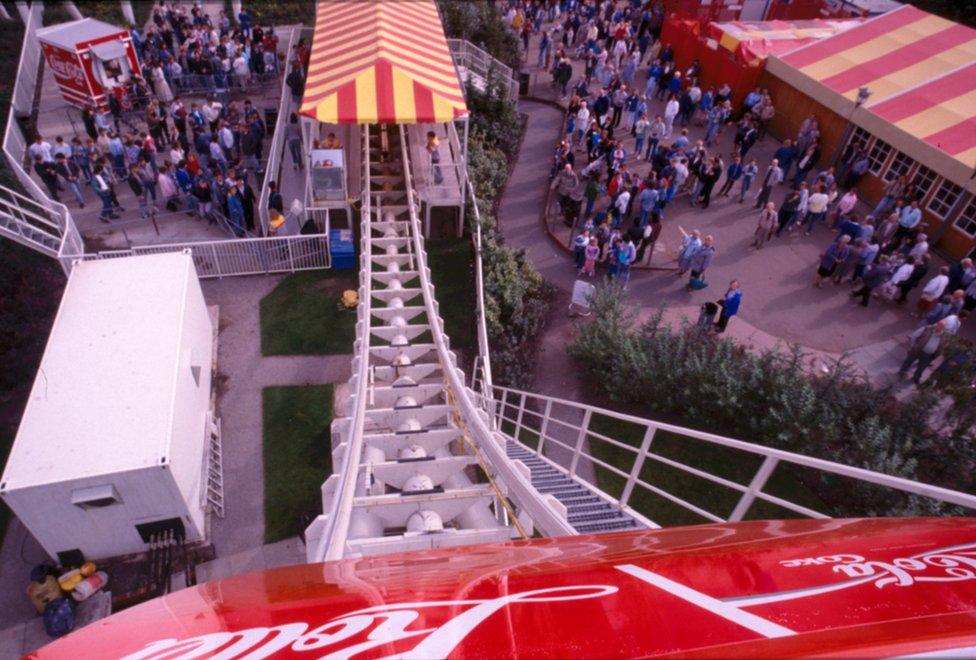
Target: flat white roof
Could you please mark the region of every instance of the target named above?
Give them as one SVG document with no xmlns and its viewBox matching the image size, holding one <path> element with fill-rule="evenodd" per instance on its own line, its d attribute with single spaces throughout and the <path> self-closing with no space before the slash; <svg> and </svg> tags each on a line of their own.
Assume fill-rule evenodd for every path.
<svg viewBox="0 0 976 660">
<path fill-rule="evenodd" d="M 172 413 L 188 284 L 196 275 L 190 255 L 171 253 L 77 263 L 70 276 L 12 449 L 1 480 L 6 490 L 158 465 L 168 454 Z"/>
<path fill-rule="evenodd" d="M 78 44 L 113 35 L 126 30 L 126 28 L 116 26 L 91 18 L 85 18 L 39 29 L 35 35 L 40 39 L 65 49 L 74 50 Z"/>
</svg>

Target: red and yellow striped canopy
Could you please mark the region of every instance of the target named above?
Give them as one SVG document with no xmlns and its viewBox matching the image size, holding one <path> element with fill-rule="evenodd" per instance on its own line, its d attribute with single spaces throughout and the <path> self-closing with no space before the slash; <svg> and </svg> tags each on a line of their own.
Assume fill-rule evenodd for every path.
<svg viewBox="0 0 976 660">
<path fill-rule="evenodd" d="M 319 1 L 308 76 L 300 113 L 324 123 L 341 124 L 409 124 L 445 122 L 466 115 L 468 111 L 434 0 L 403 0 L 397 1 L 357 0 Z"/>
<path fill-rule="evenodd" d="M 954 157 L 969 167 L 976 162 L 976 62 L 972 62 L 927 83 L 870 106 L 870 111 L 910 134 Z"/>
<path fill-rule="evenodd" d="M 851 100 L 856 99 L 858 87 L 867 87 L 871 90 L 873 103 L 976 60 L 976 30 L 906 5 L 836 36 L 820 41 L 782 56 L 784 62 L 825 86 Z"/>
</svg>

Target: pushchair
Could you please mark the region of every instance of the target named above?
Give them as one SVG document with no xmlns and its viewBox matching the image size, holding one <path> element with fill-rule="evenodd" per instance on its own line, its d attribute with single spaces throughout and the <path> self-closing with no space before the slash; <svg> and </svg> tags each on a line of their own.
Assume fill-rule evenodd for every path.
<svg viewBox="0 0 976 660">
<path fill-rule="evenodd" d="M 719 311 L 719 306 L 713 302 L 704 302 L 701 307 L 699 316 L 695 328 L 700 331 L 707 331 L 714 326 L 716 316 Z"/>
</svg>

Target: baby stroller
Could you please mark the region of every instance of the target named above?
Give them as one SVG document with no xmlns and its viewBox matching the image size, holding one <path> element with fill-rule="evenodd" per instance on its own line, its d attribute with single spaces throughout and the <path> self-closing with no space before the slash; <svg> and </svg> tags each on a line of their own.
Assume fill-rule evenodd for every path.
<svg viewBox="0 0 976 660">
<path fill-rule="evenodd" d="M 700 331 L 705 332 L 709 331 L 714 326 L 716 316 L 719 312 L 719 308 L 717 304 L 713 302 L 706 302 L 701 306 L 699 316 L 695 328 Z"/>
</svg>

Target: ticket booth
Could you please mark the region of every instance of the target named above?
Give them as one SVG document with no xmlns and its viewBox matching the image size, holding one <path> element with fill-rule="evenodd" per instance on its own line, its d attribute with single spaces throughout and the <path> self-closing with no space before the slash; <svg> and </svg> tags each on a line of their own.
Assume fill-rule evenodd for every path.
<svg viewBox="0 0 976 660">
<path fill-rule="evenodd" d="M 36 33 L 44 54 L 47 65 L 51 70 L 66 102 L 80 108 L 87 105 L 102 106 L 107 103 L 106 93 L 114 87 L 128 84 L 133 76 L 141 74 L 140 63 L 130 34 L 127 30 L 90 18 L 79 20 L 39 29 Z"/>
</svg>

